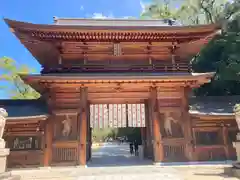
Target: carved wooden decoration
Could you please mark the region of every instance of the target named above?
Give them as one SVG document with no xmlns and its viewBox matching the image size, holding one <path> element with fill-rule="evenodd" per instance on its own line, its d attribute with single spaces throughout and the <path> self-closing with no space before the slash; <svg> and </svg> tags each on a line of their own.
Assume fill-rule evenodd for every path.
<svg viewBox="0 0 240 180">
<path fill-rule="evenodd" d="M 177 121 L 177 120 L 172 117 L 170 112 L 166 112 L 165 114 L 164 121 L 164 129 L 167 136 L 171 136 L 173 135 L 172 128 L 172 124 L 170 123 L 175 123 L 176 125 Z"/>
<path fill-rule="evenodd" d="M 62 133 L 62 134 L 64 137 L 68 137 L 70 133 L 72 128 L 71 119 L 70 120 L 69 115 L 67 115 L 64 117 L 67 118 L 62 121 L 63 126 Z"/>
<path fill-rule="evenodd" d="M 179 138 L 183 137 L 183 133 L 181 123 L 180 124 L 181 114 L 177 112 L 166 111 L 168 112 L 161 113 L 161 118 L 162 116 L 163 121 L 161 121 L 161 122 L 163 126 L 163 136 L 169 138 Z"/>
<path fill-rule="evenodd" d="M 65 141 L 72 140 L 76 140 L 78 136 L 78 123 L 77 121 L 78 117 L 77 113 L 75 114 L 68 114 L 67 112 L 63 114 L 57 114 L 54 119 L 53 130 L 53 137 L 54 141 L 63 140 L 67 140 Z"/>
</svg>

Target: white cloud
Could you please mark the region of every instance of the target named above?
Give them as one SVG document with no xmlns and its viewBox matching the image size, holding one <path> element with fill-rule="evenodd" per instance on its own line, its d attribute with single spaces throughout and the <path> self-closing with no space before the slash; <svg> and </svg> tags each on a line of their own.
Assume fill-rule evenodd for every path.
<svg viewBox="0 0 240 180">
<path fill-rule="evenodd" d="M 146 6 L 146 2 L 145 4 L 144 2 L 140 0 L 140 4 L 142 11 L 143 12 L 144 12 L 147 5 Z"/>
<path fill-rule="evenodd" d="M 92 18 L 97 19 L 109 19 L 114 18 L 112 14 L 111 14 L 107 16 L 106 16 L 102 13 L 93 13 L 93 14 Z"/>
<path fill-rule="evenodd" d="M 80 7 L 80 10 L 84 10 L 84 8 L 82 4 Z"/>
<path fill-rule="evenodd" d="M 138 19 L 136 17 L 130 16 L 124 16 L 123 19 Z"/>
</svg>

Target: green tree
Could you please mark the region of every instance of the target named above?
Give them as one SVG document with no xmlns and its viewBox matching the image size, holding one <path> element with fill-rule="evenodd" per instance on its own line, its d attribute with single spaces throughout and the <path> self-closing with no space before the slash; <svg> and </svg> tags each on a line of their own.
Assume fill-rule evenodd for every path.
<svg viewBox="0 0 240 180">
<path fill-rule="evenodd" d="M 215 76 L 210 84 L 206 84 L 200 88 L 195 90 L 196 95 L 233 95 L 240 94 L 240 59 L 239 61 L 240 55 L 239 49 L 240 45 L 240 39 L 239 35 L 240 27 L 240 18 L 239 14 L 240 10 L 240 1 L 237 0 L 231 3 L 226 3 L 225 8 L 222 13 L 221 18 L 224 23 L 223 33 L 217 36 L 204 48 L 202 50 L 199 55 L 194 58 L 192 62 L 194 71 L 199 72 L 215 71 L 216 75 Z"/>
<path fill-rule="evenodd" d="M 153 0 L 153 2 L 145 7 L 141 15 L 140 14 L 140 18 L 147 19 L 178 19 L 179 10 L 177 9 L 172 8 L 170 4 L 170 0 L 162 0 L 164 1 L 157 0 Z"/>
<path fill-rule="evenodd" d="M 19 75 L 20 74 L 28 74 L 34 71 L 28 67 L 24 65 L 18 67 L 16 62 L 12 59 L 8 57 L 4 57 L 0 58 L 0 82 L 3 82 L 0 84 L 6 84 L 0 88 L 8 93 L 11 99 L 35 99 L 40 97 L 40 94 L 38 93 L 28 85 L 25 84 L 21 79 Z"/>
<path fill-rule="evenodd" d="M 180 9 L 179 10 L 179 15 L 180 19 L 179 19 L 182 23 L 187 25 L 202 24 L 208 24 L 217 22 L 221 21 L 224 16 L 223 15 L 224 9 L 225 9 L 228 2 L 227 0 L 184 0 L 182 4 Z"/>
<path fill-rule="evenodd" d="M 159 19 L 166 18 L 175 19 L 185 25 L 207 24 L 212 23 L 219 23 L 223 25 L 223 33 L 214 38 L 197 56 L 192 59 L 193 70 L 196 72 L 204 72 L 215 71 L 216 74 L 211 83 L 203 86 L 194 91 L 198 95 L 219 95 L 240 94 L 239 71 L 240 73 L 239 60 L 240 56 L 238 48 L 240 47 L 239 40 L 239 29 L 240 0 L 235 0 L 231 2 L 224 0 L 184 0 L 178 10 L 172 9 L 168 2 L 153 1 L 150 5 L 145 8 L 144 15 L 154 19 Z"/>
</svg>

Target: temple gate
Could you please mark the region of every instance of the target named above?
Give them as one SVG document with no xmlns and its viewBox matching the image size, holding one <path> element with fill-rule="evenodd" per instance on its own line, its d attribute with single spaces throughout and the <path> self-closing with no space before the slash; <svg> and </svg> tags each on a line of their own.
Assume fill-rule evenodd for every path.
<svg viewBox="0 0 240 180">
<path fill-rule="evenodd" d="M 9 20 L 5 20 L 15 34 L 43 67 L 40 75 L 21 75 L 22 80 L 42 94 L 42 98 L 46 100 L 49 111 L 48 119 L 45 123 L 44 136 L 44 166 L 74 164 L 84 165 L 91 157 L 91 149 L 90 130 L 91 126 L 99 128 L 107 126 L 120 127 L 131 126 L 146 126 L 145 137 L 145 157 L 150 157 L 155 162 L 180 161 L 193 161 L 197 158 L 193 145 L 192 127 L 189 112 L 188 94 L 190 90 L 210 81 L 214 73 L 193 74 L 190 63 L 190 59 L 199 52 L 203 45 L 215 36 L 219 29 L 219 25 L 213 24 L 190 27 L 178 26 L 172 24 L 166 24 L 167 21 L 156 20 L 152 21 L 136 20 L 113 20 L 99 21 L 87 19 L 55 19 L 55 25 L 39 25 Z"/>
</svg>

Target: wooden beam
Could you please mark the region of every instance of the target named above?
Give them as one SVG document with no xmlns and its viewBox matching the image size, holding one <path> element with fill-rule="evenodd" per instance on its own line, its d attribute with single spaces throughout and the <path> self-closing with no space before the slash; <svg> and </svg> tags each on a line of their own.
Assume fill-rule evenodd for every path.
<svg viewBox="0 0 240 180">
<path fill-rule="evenodd" d="M 11 132 L 15 131 L 19 132 L 20 131 L 30 131 L 34 132 L 35 130 L 35 132 L 39 131 L 39 127 L 14 127 L 6 129 L 9 131 L 13 131 Z"/>
<path fill-rule="evenodd" d="M 163 49 L 149 49 L 151 50 L 146 49 L 147 47 L 143 48 L 133 48 L 123 49 L 124 55 L 123 54 L 119 54 L 118 56 L 123 57 L 135 57 L 140 55 L 141 56 L 146 56 L 146 55 L 151 53 L 151 55 L 156 56 L 162 56 L 171 55 L 169 49 L 161 48 Z M 110 51 L 107 49 L 98 50 L 98 49 L 91 50 L 91 49 L 86 50 L 78 49 L 69 49 L 69 50 L 60 55 L 64 57 L 71 56 L 76 56 L 81 57 L 84 55 L 86 55 L 88 57 L 96 57 L 96 55 L 114 57 L 114 56 L 111 51 Z M 68 61 L 67 59 L 66 61 Z"/>
<path fill-rule="evenodd" d="M 7 130 L 8 129 L 11 128 L 9 129 L 14 128 L 34 128 L 42 126 L 39 124 L 41 123 L 27 123 L 27 122 L 23 124 L 8 124 L 5 126 Z"/>
<path fill-rule="evenodd" d="M 132 104 L 143 103 L 145 99 L 135 98 L 113 98 L 115 99 L 111 98 L 100 98 L 96 99 L 91 99 L 88 101 L 92 104 L 110 104 L 108 103 L 113 104 Z"/>
<path fill-rule="evenodd" d="M 76 48 L 81 48 L 79 49 L 85 48 L 89 48 L 89 49 L 93 48 L 104 49 L 108 48 L 112 49 L 112 42 L 90 42 L 86 43 L 74 41 L 64 41 L 62 44 L 63 49 Z M 145 48 L 145 47 L 149 46 L 149 42 L 120 42 L 121 46 L 124 48 L 137 48 L 141 47 Z M 161 48 L 162 47 L 168 47 L 172 45 L 172 42 L 151 42 L 151 47 Z"/>
<path fill-rule="evenodd" d="M 78 142 L 76 141 L 59 141 L 54 143 L 51 145 L 55 148 L 77 148 L 78 146 Z"/>
<path fill-rule="evenodd" d="M 129 99 L 133 98 L 146 99 L 149 97 L 149 92 L 109 92 L 107 93 L 89 93 L 88 98 L 89 100 L 106 98 L 110 99 L 109 98 L 117 99 L 122 98 L 126 99 L 124 98 L 131 98 Z"/>
<path fill-rule="evenodd" d="M 147 87 L 155 86 L 164 87 L 182 87 L 187 86 L 190 84 L 183 80 L 177 81 L 172 80 L 160 82 L 156 82 L 160 80 L 154 80 L 156 81 L 155 83 L 153 79 L 153 82 L 145 83 L 147 82 L 141 82 L 133 81 L 132 83 L 130 79 L 128 83 L 120 80 L 118 81 L 110 80 L 103 82 L 105 81 L 99 80 L 95 80 L 95 82 L 79 82 L 72 80 L 71 81 L 67 81 L 63 82 L 54 81 L 44 82 L 47 83 L 52 88 L 62 88 L 65 86 L 69 88 L 88 87 L 111 87 L 115 88 L 117 83 L 121 83 L 121 85 L 128 86 L 135 86 L 135 87 L 139 85 Z M 197 82 L 192 82 L 193 85 L 197 85 L 199 83 Z M 114 82 L 111 82 L 112 81 Z"/>
<path fill-rule="evenodd" d="M 107 92 L 90 92 L 88 95 L 88 99 L 108 98 L 143 98 L 141 99 L 148 98 L 149 96 L 149 92 L 131 92 L 133 91 L 127 92 L 121 92 L 123 91 L 117 92 L 113 92 L 113 90 L 111 90 Z M 71 93 L 55 93 L 55 96 L 51 98 L 55 98 L 52 100 L 59 101 L 57 100 L 75 101 L 79 101 L 80 97 L 80 92 L 79 94 Z"/>
<path fill-rule="evenodd" d="M 56 93 L 79 93 L 81 87 L 88 87 L 88 91 L 91 93 L 92 92 L 111 92 L 115 89 L 120 87 L 122 89 L 118 92 L 132 91 L 130 92 L 140 91 L 144 91 L 144 90 L 148 91 L 152 84 L 150 83 L 135 83 L 137 84 L 131 83 L 120 83 L 122 84 L 116 83 L 110 83 L 92 84 L 77 84 L 77 86 L 74 86 L 70 84 L 70 87 L 68 84 L 60 83 L 56 84 L 54 81 L 52 85 L 51 85 L 53 93 L 53 94 Z M 69 90 L 70 89 L 78 89 L 77 92 Z M 161 87 L 162 90 L 165 87 Z"/>
<path fill-rule="evenodd" d="M 206 127 L 206 125 L 203 129 L 203 127 L 193 127 L 192 129 L 196 132 L 207 132 L 218 131 L 222 128 L 220 127 L 215 127 L 217 126 L 210 127 Z"/>
<path fill-rule="evenodd" d="M 14 132 L 9 131 L 11 132 L 6 132 L 5 131 L 4 136 L 42 136 L 43 134 L 43 132 L 42 131 L 38 132 L 34 132 L 28 131 L 30 132 L 26 131 Z"/>
<path fill-rule="evenodd" d="M 88 59 L 95 60 L 110 60 L 108 59 L 115 60 L 123 60 L 121 59 L 130 60 L 135 60 L 144 59 L 148 60 L 150 56 L 153 59 L 170 59 L 171 57 L 170 55 L 166 53 L 167 54 L 154 54 L 148 55 L 147 53 L 145 54 L 131 54 L 125 55 L 115 56 L 104 54 L 90 54 L 84 56 L 76 53 L 74 54 L 62 54 L 63 59 L 84 59 L 85 56 L 87 56 Z"/>
<path fill-rule="evenodd" d="M 181 97 L 181 93 L 179 91 L 175 91 L 175 93 L 172 89 L 172 91 L 158 91 L 157 94 L 157 98 L 159 99 L 163 98 L 164 99 L 176 99 Z M 159 88 L 160 90 L 162 89 L 160 88 Z"/>
</svg>

